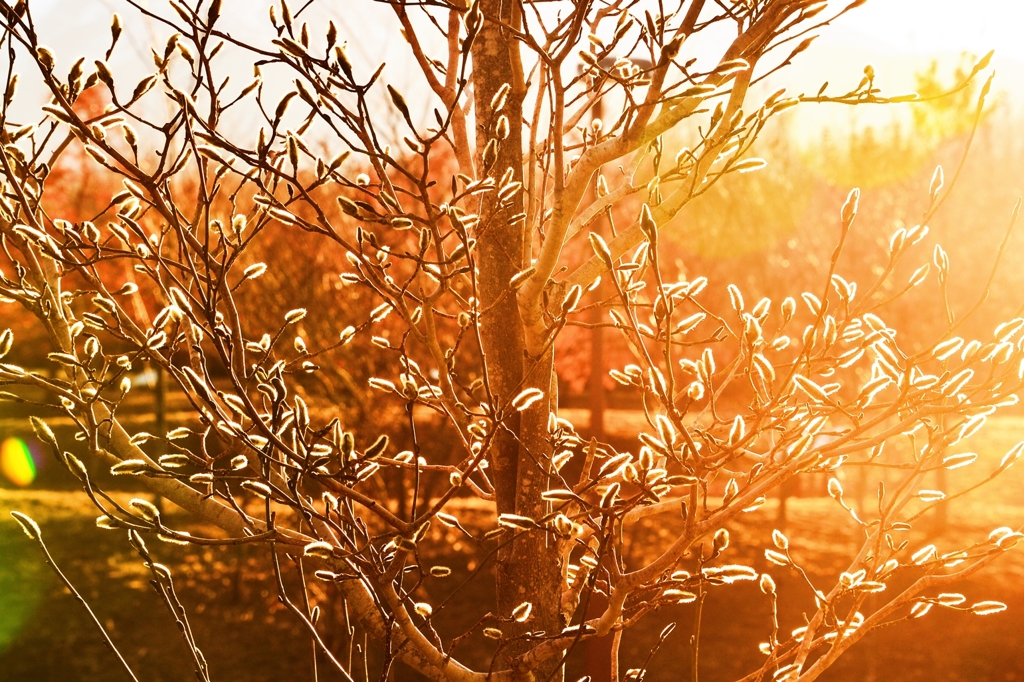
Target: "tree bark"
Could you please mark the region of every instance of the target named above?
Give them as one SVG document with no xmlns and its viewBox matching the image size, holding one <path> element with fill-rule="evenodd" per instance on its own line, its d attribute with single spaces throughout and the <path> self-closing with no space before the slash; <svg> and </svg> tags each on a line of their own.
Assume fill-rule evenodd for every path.
<svg viewBox="0 0 1024 682">
<path fill-rule="evenodd" d="M 544 461 L 548 455 L 547 420 L 551 407 L 550 386 L 553 367 L 551 350 L 539 358 L 526 357 L 525 334 L 515 293 L 509 285 L 511 278 L 526 267 L 528 237 L 523 220 L 509 220 L 525 209 L 521 191 L 509 205 L 497 206 L 496 192 L 487 192 L 481 201 L 477 261 L 481 317 L 479 324 L 488 383 L 496 406 L 501 406 L 504 417 L 492 445 L 491 468 L 499 515 L 508 513 L 537 518 L 546 512 L 541 494 L 547 487 Z M 472 48 L 478 172 L 499 180 L 512 168 L 512 180 L 523 182 L 523 147 L 522 104 L 525 94 L 519 45 L 501 25 L 517 26 L 522 22 L 514 3 L 500 0 L 479 0 L 485 22 Z M 533 604 L 532 616 L 526 623 L 501 623 L 504 639 L 498 656 L 500 665 L 532 647 L 530 640 L 518 639 L 527 632 L 558 633 L 562 628 L 559 601 L 561 575 L 556 545 L 541 530 L 519 534 L 513 542 L 507 534 L 497 558 L 496 579 L 498 617 L 507 618 L 523 601 Z M 502 114 L 509 120 L 509 136 L 500 142 L 494 165 L 485 170 L 484 151 L 495 136 L 495 125 Z M 510 407 L 511 400 L 529 386 L 541 389 L 546 396 L 521 414 Z M 504 109 L 492 112 L 492 99 L 504 84 L 512 86 Z M 539 671 L 546 677 L 559 667 L 556 659 L 547 671 Z"/>
</svg>

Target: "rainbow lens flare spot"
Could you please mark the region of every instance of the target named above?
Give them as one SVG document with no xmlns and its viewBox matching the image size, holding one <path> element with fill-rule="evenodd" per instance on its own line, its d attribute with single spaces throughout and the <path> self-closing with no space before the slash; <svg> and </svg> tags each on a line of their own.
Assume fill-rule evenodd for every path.
<svg viewBox="0 0 1024 682">
<path fill-rule="evenodd" d="M 37 474 L 36 466 L 28 445 L 21 438 L 11 437 L 4 440 L 0 446 L 0 470 L 6 478 L 16 486 L 25 487 L 34 482 Z"/>
</svg>

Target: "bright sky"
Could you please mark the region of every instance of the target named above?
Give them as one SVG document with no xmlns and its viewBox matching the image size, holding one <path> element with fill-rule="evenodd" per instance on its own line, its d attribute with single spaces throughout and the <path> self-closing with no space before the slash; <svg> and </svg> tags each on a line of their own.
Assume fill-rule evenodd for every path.
<svg viewBox="0 0 1024 682">
<path fill-rule="evenodd" d="M 863 49 L 867 51 L 912 54 L 958 53 L 966 49 L 980 54 L 994 48 L 1003 57 L 1024 65 L 1024 42 L 1021 38 L 1021 28 L 1024 23 L 1024 3 L 1019 0 L 869 0 L 866 5 L 851 12 L 824 33 L 818 45 Z M 133 11 L 119 0 L 34 0 L 33 4 L 46 32 L 60 37 L 61 47 L 77 51 L 95 39 L 103 41 L 107 38 L 105 15 L 117 10 L 126 17 Z M 366 18 L 365 13 L 355 16 L 343 10 L 355 0 L 317 0 L 312 9 L 317 18 L 333 16 L 338 24 L 360 32 L 363 37 L 374 33 L 371 26 L 359 26 Z M 261 24 L 266 22 L 265 0 L 225 0 L 225 11 L 251 24 Z M 160 7 L 163 2 L 152 2 L 154 8 Z M 379 45 L 375 35 L 369 43 Z M 840 7 L 845 0 L 834 2 Z"/>
<path fill-rule="evenodd" d="M 895 89 L 912 85 L 912 73 L 935 57 L 951 71 L 955 67 L 960 53 L 967 52 L 980 56 L 991 50 L 997 51 L 993 64 L 997 71 L 996 88 L 1013 92 L 1018 101 L 1024 97 L 1024 42 L 1021 38 L 1021 27 L 1024 23 L 1024 2 L 1016 0 L 870 0 L 866 5 L 849 13 L 823 32 L 821 37 L 804 61 L 813 61 L 821 72 L 861 66 L 858 57 L 886 67 L 880 74 L 884 83 Z M 886 75 L 894 82 L 886 82 Z"/>
<path fill-rule="evenodd" d="M 872 41 L 877 48 L 919 53 L 956 52 L 967 50 L 982 53 L 992 49 L 1024 63 L 1024 42 L 1020 38 L 1021 25 L 1024 20 L 1024 4 L 1016 0 L 884 0 L 870 0 L 866 5 L 848 14 L 834 27 L 842 29 L 832 36 L 833 40 L 861 37 Z"/>
<path fill-rule="evenodd" d="M 939 59 L 947 79 L 965 50 L 980 55 L 995 48 L 996 89 L 1009 92 L 1018 103 L 1024 100 L 1024 41 L 1020 37 L 1024 19 L 1024 0 L 869 0 L 866 5 L 853 11 L 823 31 L 819 41 L 795 63 L 782 80 L 794 91 L 814 91 L 826 79 L 837 88 L 856 85 L 867 62 L 877 67 L 879 85 L 891 93 L 912 89 L 914 73 L 926 68 L 934 57 Z M 32 0 L 44 43 L 54 47 L 60 63 L 68 64 L 79 55 L 101 55 L 109 42 L 109 15 L 117 10 L 129 23 L 134 12 L 123 0 Z M 334 18 L 344 39 L 349 40 L 354 57 L 368 62 L 389 61 L 384 79 L 400 88 L 412 86 L 414 78 L 400 66 L 408 53 L 400 38 L 384 28 L 376 11 L 351 12 L 356 0 L 316 0 L 305 18 L 315 27 L 326 24 L 327 18 Z M 166 28 L 133 24 L 141 30 L 127 30 L 115 58 L 115 67 L 133 78 L 151 66 L 148 45 L 153 36 L 166 36 Z M 241 35 L 255 31 L 265 35 L 269 29 L 266 10 L 267 0 L 224 0 L 225 22 Z M 808 120 L 825 121 L 840 114 L 832 109 L 813 114 Z M 165 7 L 163 0 L 148 2 L 154 9 Z M 380 10 L 383 6 L 370 3 L 363 9 Z M 232 80 L 247 80 L 252 76 L 247 72 Z M 834 0 L 837 7 L 850 0 Z"/>
</svg>

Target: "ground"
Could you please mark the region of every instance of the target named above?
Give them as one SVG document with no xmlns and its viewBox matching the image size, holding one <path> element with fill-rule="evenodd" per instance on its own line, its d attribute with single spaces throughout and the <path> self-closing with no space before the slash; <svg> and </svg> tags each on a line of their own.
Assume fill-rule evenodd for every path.
<svg viewBox="0 0 1024 682">
<path fill-rule="evenodd" d="M 192 679 L 190 657 L 164 606 L 147 583 L 149 575 L 121 532 L 96 529 L 94 509 L 82 493 L 38 490 L 0 490 L 0 681 L 126 680 L 84 612 L 44 563 L 41 553 L 6 513 L 17 509 L 37 519 L 55 560 L 89 602 L 141 679 L 155 682 Z M 172 569 L 198 643 L 209 661 L 213 680 L 310 679 L 310 647 L 293 618 L 279 605 L 265 569 L 266 550 L 258 547 L 200 548 L 176 546 L 149 540 L 155 558 Z M 958 589 L 974 601 L 997 599 L 1008 603 L 1009 611 L 989 617 L 934 611 L 924 619 L 902 622 L 875 633 L 840 660 L 822 679 L 838 682 L 855 681 L 903 682 L 961 680 L 996 682 L 1024 682 L 1024 551 L 1017 549 Z M 711 591 L 702 623 L 700 681 L 727 682 L 749 672 L 763 660 L 756 647 L 770 632 L 769 603 L 753 583 L 743 583 Z M 817 496 L 789 500 L 786 528 L 796 557 L 823 586 L 839 573 L 856 540 L 857 529 L 831 499 Z M 986 493 L 952 504 L 948 529 L 938 537 L 926 525 L 909 536 L 912 544 L 936 543 L 942 551 L 966 540 L 981 541 L 996 526 L 1024 524 L 1024 463 L 1020 463 Z M 811 607 L 809 591 L 791 571 L 768 565 L 762 556 L 777 521 L 777 502 L 773 500 L 733 525 L 728 560 L 772 573 L 779 585 L 782 633 L 802 625 L 801 612 Z M 694 607 L 682 606 L 655 613 L 623 638 L 623 669 L 641 664 L 663 626 L 674 620 L 679 626 L 655 658 L 647 682 L 691 679 L 689 639 L 694 621 Z M 423 596 L 438 605 L 486 558 L 469 543 L 436 527 L 425 551 L 454 550 L 453 577 L 428 583 Z M 968 447 L 983 455 L 970 475 L 981 476 L 1011 445 L 1024 436 L 1024 417 L 996 418 Z M 491 598 L 486 564 L 479 579 L 470 582 L 446 608 L 459 615 L 451 630 L 440 633 L 445 640 L 472 626 L 480 614 L 459 604 L 487 604 Z M 668 515 L 645 520 L 635 532 L 634 562 L 672 535 L 678 520 Z M 569 662 L 570 681 L 590 672 L 598 682 L 604 648 L 599 644 L 579 649 Z M 348 657 L 342 633 L 343 613 L 329 592 L 320 593 L 329 640 Z M 489 656 L 491 641 L 474 634 L 457 651 L 479 665 Z M 460 515 L 483 528 L 494 522 L 486 511 L 467 507 Z M 211 530 L 190 523 L 182 513 L 169 509 L 170 520 L 198 532 Z M 320 660 L 320 680 L 337 679 Z M 410 671 L 398 669 L 392 679 L 417 679 Z M 350 655 L 362 657 L 355 646 Z"/>
</svg>

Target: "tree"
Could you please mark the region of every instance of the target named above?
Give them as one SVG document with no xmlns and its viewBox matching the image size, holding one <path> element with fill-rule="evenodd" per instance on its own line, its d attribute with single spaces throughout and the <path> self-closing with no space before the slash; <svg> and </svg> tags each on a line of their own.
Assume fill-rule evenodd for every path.
<svg viewBox="0 0 1024 682">
<path fill-rule="evenodd" d="M 954 447 L 997 409 L 1017 401 L 1020 318 L 1001 323 L 990 340 L 965 340 L 955 336 L 965 317 L 950 313 L 946 332 L 921 353 L 905 353 L 886 319 L 883 284 L 927 230 L 921 226 L 896 232 L 881 276 L 859 288 L 838 273 L 839 258 L 858 211 L 857 190 L 842 205 L 832 263 L 816 292 L 748 306 L 739 287 L 729 286 L 726 306 L 701 302 L 708 280 L 671 281 L 659 237 L 660 228 L 715 184 L 765 165 L 748 151 L 769 120 L 803 101 L 855 105 L 912 101 L 916 95 L 883 96 L 869 71 L 852 91 L 752 100 L 751 87 L 808 49 L 816 31 L 863 0 L 839 8 L 815 0 L 691 1 L 662 16 L 638 2 L 395 1 L 388 7 L 423 81 L 413 96 L 383 82 L 390 72 L 351 60 L 333 22 L 322 39 L 284 3 L 269 10 L 275 37 L 265 45 L 222 26 L 221 2 L 171 3 L 165 16 L 129 0 L 124 5 L 171 35 L 153 54 L 155 72 L 125 85 L 106 63 L 125 27 L 116 15 L 106 57 L 65 66 L 41 41 L 29 2 L 2 3 L 9 62 L 26 63 L 51 97 L 37 123 L 10 117 L 17 76 L 8 76 L 4 107 L 2 235 L 14 272 L 0 280 L 0 291 L 37 315 L 63 374 L 51 379 L 10 364 L 0 365 L 3 382 L 45 388 L 74 421 L 88 452 L 82 460 L 38 417 L 36 433 L 94 498 L 101 527 L 125 529 L 176 615 L 170 574 L 143 538 L 179 543 L 266 545 L 280 599 L 308 630 L 320 658 L 348 680 L 355 672 L 325 645 L 304 578 L 327 582 L 383 653 L 384 674 L 398 660 L 436 680 L 558 679 L 566 656 L 583 640 L 612 633 L 614 679 L 644 676 L 619 670 L 617 639 L 643 616 L 667 604 L 702 602 L 709 588 L 755 580 L 775 608 L 773 577 L 727 559 L 730 522 L 793 477 L 878 460 L 887 441 L 911 440 L 885 463 L 903 474 L 898 486 L 879 490 L 878 513 L 862 519 L 845 503 L 838 478 L 827 489 L 863 532 L 864 544 L 832 587 L 810 586 L 817 605 L 805 628 L 787 638 L 773 628 L 757 678 L 812 680 L 869 631 L 899 617 L 924 615 L 933 605 L 992 614 L 1003 605 L 935 591 L 989 564 L 1022 536 L 1008 527 L 965 549 L 910 548 L 897 535 L 941 500 L 985 483 L 1014 462 L 1024 443 L 1009 452 L 995 472 L 952 494 L 919 488 L 927 472 L 974 462 Z M 649 425 L 635 454 L 581 438 L 558 413 L 553 360 L 554 338 L 590 304 L 604 307 L 636 358 L 611 376 L 640 390 Z M 296 325 L 321 313 L 319 304 L 291 309 L 271 325 L 240 312 L 274 265 L 250 257 L 273 227 L 347 253 L 343 282 L 378 303 L 359 319 L 335 320 L 338 341 L 321 348 L 290 338 Z M 444 628 L 445 610 L 421 597 L 452 569 L 427 563 L 421 544 L 431 524 L 453 528 L 495 555 L 496 608 L 457 638 Z M 367 381 L 399 415 L 388 433 L 368 433 L 297 390 L 323 353 L 358 337 L 370 336 L 385 369 Z M 144 361 L 159 364 L 189 398 L 196 422 L 165 433 L 128 433 L 117 417 L 131 368 Z M 123 187 L 92 220 L 69 222 L 48 204 L 48 169 L 76 148 Z M 98 467 L 139 477 L 154 491 L 221 528 L 219 537 L 196 537 L 176 530 L 144 499 L 122 507 L 95 486 Z M 682 513 L 681 530 L 655 555 L 626 563 L 631 524 L 650 515 Z M 418 411 L 442 417 L 458 455 L 440 454 L 419 434 Z M 687 40 L 723 28 L 732 32 L 712 63 L 687 54 Z M 492 503 L 497 524 L 482 528 L 459 520 L 458 501 L 469 496 Z M 237 91 L 217 59 L 223 51 L 254 63 L 255 79 Z M 606 241 L 589 225 L 632 201 L 631 217 Z M 470 637 L 494 640 L 481 668 L 465 663 L 456 647 Z M 83 115 L 73 103 L 94 87 L 107 90 L 112 105 L 98 115 Z M 800 569 L 782 533 L 764 556 L 780 570 Z M 588 234 L 592 255 L 564 273 L 566 245 Z M 937 170 L 923 226 L 949 192 Z M 691 144 L 673 155 L 663 136 L 684 124 Z M 409 487 L 397 492 L 377 483 L 387 471 L 405 472 Z M 160 303 L 151 320 L 131 304 L 144 293 Z M 600 99 L 615 120 L 588 122 L 587 113 Z M 137 283 L 122 284 L 111 264 L 131 264 Z M 201 680 L 209 667 L 183 624 Z M 611 284 L 611 298 L 590 301 L 598 277 Z M 924 265 L 898 293 L 903 296 L 929 276 Z M 934 264 L 944 287 L 949 262 L 938 248 Z M 964 76 L 961 89 L 988 66 L 986 57 Z M 304 579 L 298 595 L 284 576 L 294 570 Z M 26 533 L 41 539 L 39 527 L 20 514 Z M 396 454 L 389 443 L 399 437 L 413 446 Z M 320 156 L 313 140 L 326 140 L 333 152 Z M 698 670 L 699 636 L 694 637 L 692 668 Z"/>
</svg>

